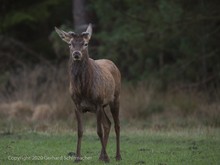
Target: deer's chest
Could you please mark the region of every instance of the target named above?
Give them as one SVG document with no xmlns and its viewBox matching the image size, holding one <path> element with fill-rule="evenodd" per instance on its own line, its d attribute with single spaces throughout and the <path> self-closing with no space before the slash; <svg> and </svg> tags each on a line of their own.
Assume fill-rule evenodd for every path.
<svg viewBox="0 0 220 165">
<path fill-rule="evenodd" d="M 70 93 L 73 100 L 75 104 L 79 109 L 80 111 L 85 112 L 96 112 L 96 100 L 95 100 L 93 95 L 91 94 L 93 93 L 88 92 L 88 93 L 79 88 L 74 88 L 70 83 Z"/>
</svg>

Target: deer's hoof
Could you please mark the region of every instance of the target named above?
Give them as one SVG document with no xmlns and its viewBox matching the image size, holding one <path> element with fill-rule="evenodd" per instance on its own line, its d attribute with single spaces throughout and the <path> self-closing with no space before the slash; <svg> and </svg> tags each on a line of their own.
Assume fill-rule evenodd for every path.
<svg viewBox="0 0 220 165">
<path fill-rule="evenodd" d="M 75 161 L 73 161 L 77 163 L 82 161 L 83 160 L 79 157 L 76 157 Z"/>
<path fill-rule="evenodd" d="M 105 156 L 100 156 L 99 159 L 101 161 L 106 162 L 104 163 L 109 163 L 110 161 L 109 157 L 107 155 Z"/>
<path fill-rule="evenodd" d="M 121 155 L 116 155 L 115 159 L 116 157 L 116 161 L 118 161 L 122 160 Z"/>
</svg>

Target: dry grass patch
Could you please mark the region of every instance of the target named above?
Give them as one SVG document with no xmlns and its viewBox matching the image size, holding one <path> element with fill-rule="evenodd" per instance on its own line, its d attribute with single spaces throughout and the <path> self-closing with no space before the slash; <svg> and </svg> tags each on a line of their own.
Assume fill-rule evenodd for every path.
<svg viewBox="0 0 220 165">
<path fill-rule="evenodd" d="M 14 126 L 19 125 L 19 121 L 25 123 L 26 121 L 26 127 L 37 128 L 42 128 L 42 130 L 50 129 L 56 122 L 58 124 L 57 128 L 60 128 L 59 123 L 63 127 L 70 128 L 72 129 L 75 125 L 74 105 L 71 100 L 68 87 L 68 76 L 66 63 L 57 67 L 39 66 L 32 68 L 27 68 L 16 73 L 12 73 L 9 77 L 8 86 L 0 89 L 0 116 L 4 124 L 0 124 L 3 127 L 7 127 L 7 122 L 12 122 L 16 120 L 17 122 Z M 122 125 L 137 127 L 143 129 L 150 128 L 157 130 L 180 127 L 198 127 L 203 126 L 220 127 L 220 101 L 217 99 L 212 99 L 208 94 L 204 92 L 181 90 L 172 91 L 172 89 L 165 92 L 159 92 L 153 87 L 148 85 L 147 83 L 142 82 L 135 86 L 124 83 L 122 84 L 120 117 Z M 96 127 L 95 120 L 92 114 L 86 114 L 84 118 L 87 127 Z"/>
</svg>

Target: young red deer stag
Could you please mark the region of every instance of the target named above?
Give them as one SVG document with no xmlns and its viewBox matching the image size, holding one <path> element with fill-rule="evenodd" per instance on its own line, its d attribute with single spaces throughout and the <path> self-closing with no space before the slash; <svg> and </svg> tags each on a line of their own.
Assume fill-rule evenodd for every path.
<svg viewBox="0 0 220 165">
<path fill-rule="evenodd" d="M 103 108 L 109 105 L 113 118 L 115 126 L 116 138 L 116 160 L 121 160 L 120 149 L 120 137 L 119 114 L 119 101 L 121 82 L 121 77 L 120 72 L 113 62 L 109 60 L 104 59 L 98 60 L 94 60 L 89 58 L 88 49 L 88 44 L 92 34 L 92 27 L 90 23 L 86 31 L 80 34 L 77 34 L 73 32 L 67 32 L 54 28 L 63 41 L 67 42 L 69 44 L 70 52 L 69 67 L 70 87 L 70 91 L 72 99 L 76 107 L 75 109 L 75 113 L 77 121 L 78 131 L 78 136 L 76 154 L 76 161 L 82 160 L 80 151 L 81 149 L 81 141 L 83 133 L 82 118 L 82 113 L 87 112 L 92 112 L 96 114 L 97 120 L 97 133 L 99 137 L 101 142 L 102 148 L 99 159 L 106 162 L 109 162 L 109 158 L 107 154 L 106 149 L 108 139 L 111 125 L 111 123 Z"/>
</svg>

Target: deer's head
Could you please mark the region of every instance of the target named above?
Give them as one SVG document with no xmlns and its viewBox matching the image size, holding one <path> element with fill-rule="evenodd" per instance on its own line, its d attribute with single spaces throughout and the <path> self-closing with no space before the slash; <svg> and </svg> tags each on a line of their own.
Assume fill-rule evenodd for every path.
<svg viewBox="0 0 220 165">
<path fill-rule="evenodd" d="M 82 34 L 77 34 L 73 32 L 66 32 L 55 27 L 55 29 L 58 34 L 61 38 L 62 40 L 69 44 L 70 51 L 70 55 L 73 60 L 76 61 L 80 61 L 84 58 L 88 57 L 88 44 L 92 34 L 92 26 L 90 23 L 86 31 L 81 33 Z"/>
</svg>

